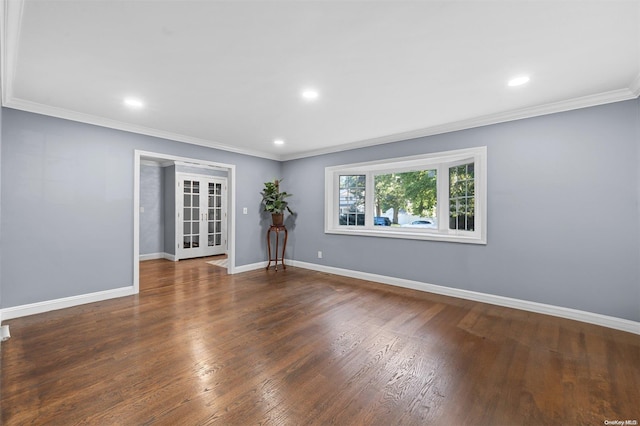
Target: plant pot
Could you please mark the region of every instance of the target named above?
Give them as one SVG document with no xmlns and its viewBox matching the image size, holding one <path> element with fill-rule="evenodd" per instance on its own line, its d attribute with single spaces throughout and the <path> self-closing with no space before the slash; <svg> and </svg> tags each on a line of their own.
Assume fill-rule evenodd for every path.
<svg viewBox="0 0 640 426">
<path fill-rule="evenodd" d="M 273 214 L 272 215 L 272 225 L 277 226 L 282 226 L 283 224 L 283 220 L 284 214 L 282 213 L 275 213 Z"/>
</svg>

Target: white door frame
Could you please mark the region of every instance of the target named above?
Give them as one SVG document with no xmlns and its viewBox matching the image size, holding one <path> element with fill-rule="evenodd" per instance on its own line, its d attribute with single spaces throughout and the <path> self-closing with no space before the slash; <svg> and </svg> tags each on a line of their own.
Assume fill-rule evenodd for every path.
<svg viewBox="0 0 640 426">
<path fill-rule="evenodd" d="M 140 222 L 139 218 L 140 206 L 140 167 L 141 157 L 149 157 L 161 160 L 182 162 L 197 165 L 202 165 L 224 169 L 228 171 L 227 204 L 228 208 L 227 227 L 227 243 L 228 259 L 227 274 L 235 274 L 235 226 L 236 192 L 235 188 L 236 176 L 236 166 L 232 164 L 220 163 L 204 160 L 178 156 L 168 154 L 138 150 L 134 150 L 134 183 L 133 222 L 134 226 L 133 233 L 133 281 L 134 293 L 139 293 L 139 252 Z"/>
</svg>

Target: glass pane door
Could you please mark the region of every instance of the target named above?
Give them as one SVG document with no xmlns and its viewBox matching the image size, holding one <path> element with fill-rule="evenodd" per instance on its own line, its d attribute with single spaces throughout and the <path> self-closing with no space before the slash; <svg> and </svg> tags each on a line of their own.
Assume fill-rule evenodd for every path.
<svg viewBox="0 0 640 426">
<path fill-rule="evenodd" d="M 222 184 L 215 182 L 208 182 L 208 202 L 207 225 L 207 242 L 209 247 L 220 246 L 222 243 Z"/>
<path fill-rule="evenodd" d="M 193 180 L 184 180 L 183 189 L 183 249 L 194 249 L 200 247 L 200 182 Z"/>
<path fill-rule="evenodd" d="M 177 198 L 182 205 L 178 207 L 176 226 L 177 251 L 176 255 L 178 259 L 218 255 L 226 253 L 226 203 L 226 178 L 190 175 L 178 175 L 178 183 L 176 191 Z"/>
</svg>

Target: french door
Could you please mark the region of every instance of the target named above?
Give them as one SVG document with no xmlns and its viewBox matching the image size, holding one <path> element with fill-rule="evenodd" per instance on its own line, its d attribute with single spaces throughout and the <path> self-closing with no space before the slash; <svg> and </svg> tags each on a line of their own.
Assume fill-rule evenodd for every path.
<svg viewBox="0 0 640 426">
<path fill-rule="evenodd" d="M 188 175 L 176 173 L 177 189 L 176 199 L 177 209 L 176 237 L 177 245 L 177 259 L 181 259 L 206 256 L 226 253 L 227 243 L 226 178 L 209 177 Z"/>
</svg>

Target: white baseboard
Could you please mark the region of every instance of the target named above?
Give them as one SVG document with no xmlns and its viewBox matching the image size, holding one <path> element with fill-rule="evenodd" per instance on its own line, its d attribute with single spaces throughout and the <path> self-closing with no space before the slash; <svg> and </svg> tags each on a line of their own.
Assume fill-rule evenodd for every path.
<svg viewBox="0 0 640 426">
<path fill-rule="evenodd" d="M 51 311 L 115 298 L 127 296 L 135 294 L 133 286 L 126 287 L 87 294 L 74 296 L 58 299 L 39 302 L 36 303 L 0 309 L 0 320 L 12 319 Z M 235 267 L 234 273 L 246 272 L 267 267 L 267 261 Z M 139 255 L 140 261 L 162 258 L 173 261 L 177 261 L 176 256 L 166 253 L 156 253 L 147 255 Z M 291 263 L 287 260 L 287 264 Z"/>
<path fill-rule="evenodd" d="M 37 314 L 70 307 L 121 297 L 128 296 L 135 294 L 133 286 L 108 290 L 87 294 L 40 302 L 24 305 L 1 309 L 0 314 L 3 319 L 11 319 L 30 315 Z"/>
<path fill-rule="evenodd" d="M 552 305 L 477 292 L 453 288 L 409 280 L 356 271 L 299 261 L 287 261 L 287 265 L 323 272 L 386 284 L 475 301 L 549 315 L 580 321 L 636 334 L 640 334 L 640 322 L 584 311 Z"/>
<path fill-rule="evenodd" d="M 237 267 L 235 267 L 232 273 L 234 274 L 239 273 L 251 271 L 261 269 L 266 269 L 269 262 L 264 261 L 256 263 L 244 265 Z M 289 259 L 285 259 L 284 264 L 288 266 L 294 266 L 293 261 Z"/>
<path fill-rule="evenodd" d="M 410 280 L 345 269 L 286 259 L 287 265 L 375 282 L 406 288 L 486 303 L 580 321 L 636 334 L 640 334 L 640 322 L 569 308 L 494 295 L 436 285 Z M 126 287 L 30 304 L 0 309 L 0 322 L 5 319 L 11 319 L 75 306 L 115 298 L 127 296 L 135 294 L 134 287 Z M 268 261 L 239 266 L 234 269 L 234 273 L 241 273 L 266 268 Z"/>
<path fill-rule="evenodd" d="M 237 266 L 234 268 L 232 273 L 234 274 L 251 271 L 263 268 L 267 268 L 266 267 L 268 263 L 268 261 L 261 262 L 250 264 L 245 265 Z M 286 263 L 289 264 L 289 262 Z"/>
<path fill-rule="evenodd" d="M 148 254 L 140 254 L 139 257 L 139 261 L 145 261 L 150 260 L 161 259 L 165 258 L 165 253 L 150 253 Z"/>
<path fill-rule="evenodd" d="M 139 257 L 139 261 L 143 261 L 159 259 L 166 259 L 172 261 L 176 261 L 176 256 L 165 252 L 161 253 L 140 254 Z"/>
</svg>

